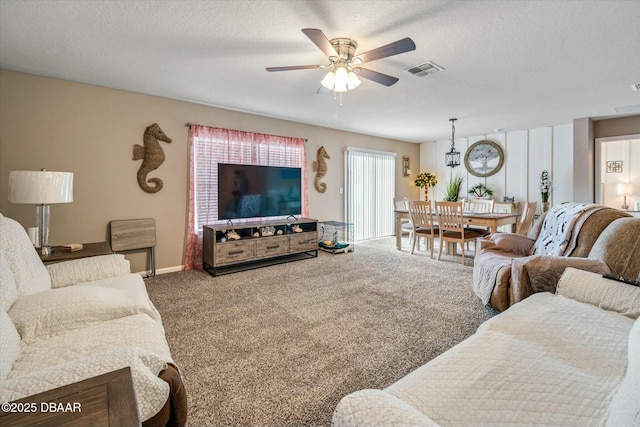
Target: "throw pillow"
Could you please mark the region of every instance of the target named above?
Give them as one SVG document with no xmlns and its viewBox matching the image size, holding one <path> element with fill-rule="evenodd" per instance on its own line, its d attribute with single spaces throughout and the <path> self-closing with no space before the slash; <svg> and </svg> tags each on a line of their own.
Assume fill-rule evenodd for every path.
<svg viewBox="0 0 640 427">
<path fill-rule="evenodd" d="M 633 319 L 640 317 L 640 287 L 635 286 L 605 278 L 598 274 L 573 268 L 567 268 L 561 277 L 557 285 L 556 294 L 582 302 L 597 306 L 605 310 L 617 312 Z"/>
<path fill-rule="evenodd" d="M 498 233 L 487 236 L 488 238 L 494 242 L 495 246 L 488 247 L 487 249 L 493 251 L 506 252 L 521 255 L 529 255 L 534 243 L 534 241 L 525 236 L 511 233 Z"/>
</svg>

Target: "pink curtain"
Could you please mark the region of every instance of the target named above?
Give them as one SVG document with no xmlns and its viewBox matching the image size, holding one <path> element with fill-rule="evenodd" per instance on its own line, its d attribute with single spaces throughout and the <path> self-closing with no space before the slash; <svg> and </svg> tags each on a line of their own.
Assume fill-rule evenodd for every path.
<svg viewBox="0 0 640 427">
<path fill-rule="evenodd" d="M 185 269 L 202 268 L 202 226 L 217 221 L 217 163 L 234 163 L 273 166 L 300 167 L 302 174 L 302 216 L 309 217 L 307 178 L 306 169 L 305 139 L 255 133 L 196 125 L 191 125 L 189 133 L 189 177 L 188 222 L 186 236 L 186 246 L 184 263 Z"/>
</svg>

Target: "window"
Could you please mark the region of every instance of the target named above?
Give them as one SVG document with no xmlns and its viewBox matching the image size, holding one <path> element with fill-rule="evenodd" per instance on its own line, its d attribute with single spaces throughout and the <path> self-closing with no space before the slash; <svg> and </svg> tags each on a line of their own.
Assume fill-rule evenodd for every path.
<svg viewBox="0 0 640 427">
<path fill-rule="evenodd" d="M 218 163 L 231 163 L 270 166 L 297 167 L 302 168 L 302 216 L 308 216 L 308 209 L 305 148 L 304 139 L 263 134 L 195 125 L 191 125 L 189 136 L 189 221 L 185 259 L 185 268 L 198 268 L 201 264 L 202 226 L 218 221 L 218 197 L 217 193 L 218 183 Z"/>
</svg>

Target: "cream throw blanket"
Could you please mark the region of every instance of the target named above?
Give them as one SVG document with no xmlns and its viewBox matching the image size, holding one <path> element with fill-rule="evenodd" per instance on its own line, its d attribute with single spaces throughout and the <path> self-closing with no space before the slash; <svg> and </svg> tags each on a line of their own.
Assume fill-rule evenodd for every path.
<svg viewBox="0 0 640 427">
<path fill-rule="evenodd" d="M 590 203 L 565 203 L 560 205 L 554 206 L 545 218 L 540 234 L 534 245 L 532 254 L 536 254 L 560 256 L 569 256 L 575 247 L 581 226 L 591 214 L 606 207 Z"/>
</svg>

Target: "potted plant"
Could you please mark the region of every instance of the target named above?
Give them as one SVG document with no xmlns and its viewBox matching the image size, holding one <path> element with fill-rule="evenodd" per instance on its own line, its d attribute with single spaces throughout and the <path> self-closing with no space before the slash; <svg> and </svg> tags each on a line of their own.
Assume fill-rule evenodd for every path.
<svg viewBox="0 0 640 427">
<path fill-rule="evenodd" d="M 425 196 L 425 200 L 429 200 L 428 197 L 428 188 L 433 187 L 438 183 L 437 178 L 432 174 L 428 172 L 424 172 L 418 174 L 415 180 L 415 185 L 421 188 L 424 188 Z"/>
<path fill-rule="evenodd" d="M 450 201 L 457 202 L 459 198 L 459 194 L 462 184 L 464 177 L 457 175 L 452 177 L 447 184 L 446 192 L 445 201 Z"/>
<path fill-rule="evenodd" d="M 493 195 L 493 191 L 484 184 L 480 183 L 478 183 L 470 188 L 468 192 L 468 193 L 477 198 L 489 198 Z"/>
</svg>

